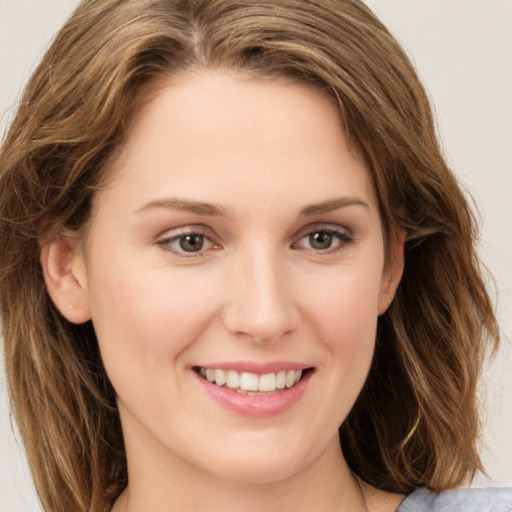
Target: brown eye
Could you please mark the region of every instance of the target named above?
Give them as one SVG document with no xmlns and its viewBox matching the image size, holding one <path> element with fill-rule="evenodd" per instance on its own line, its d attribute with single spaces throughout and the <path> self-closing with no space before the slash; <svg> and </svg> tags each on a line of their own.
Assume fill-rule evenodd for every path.
<svg viewBox="0 0 512 512">
<path fill-rule="evenodd" d="M 165 238 L 158 241 L 158 245 L 163 249 L 182 257 L 191 256 L 202 256 L 207 251 L 218 248 L 208 236 L 199 232 L 190 231 Z"/>
<path fill-rule="evenodd" d="M 179 236 L 179 245 L 182 250 L 189 253 L 196 252 L 202 250 L 204 245 L 205 240 L 203 235 L 199 234 L 187 234 L 189 235 Z"/>
<path fill-rule="evenodd" d="M 312 249 L 319 250 L 324 250 L 328 249 L 332 246 L 333 240 L 333 234 L 329 232 L 325 231 L 318 231 L 312 233 L 308 235 L 309 244 Z"/>
<path fill-rule="evenodd" d="M 298 242 L 292 244 L 292 249 L 305 249 L 311 252 L 331 254 L 343 249 L 354 242 L 354 238 L 350 231 L 334 225 L 333 228 L 323 228 L 315 229 L 305 233 Z"/>
</svg>

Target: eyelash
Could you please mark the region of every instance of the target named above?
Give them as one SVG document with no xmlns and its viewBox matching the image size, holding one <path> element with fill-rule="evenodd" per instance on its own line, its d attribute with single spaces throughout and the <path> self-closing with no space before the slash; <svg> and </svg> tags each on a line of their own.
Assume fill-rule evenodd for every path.
<svg viewBox="0 0 512 512">
<path fill-rule="evenodd" d="M 316 254 L 332 254 L 344 249 L 348 245 L 352 244 L 354 241 L 354 236 L 349 231 L 325 226 L 316 226 L 312 229 L 310 228 L 300 236 L 299 242 L 293 243 L 291 247 L 298 250 L 300 242 L 301 242 L 316 234 L 326 234 L 332 237 L 331 242 L 338 240 L 334 247 L 329 247 L 325 249 L 316 249 L 311 247 L 307 248 Z"/>
<path fill-rule="evenodd" d="M 164 250 L 175 254 L 180 257 L 187 258 L 202 257 L 206 251 L 216 248 L 221 248 L 212 239 L 199 229 L 194 229 L 188 230 L 184 229 L 181 233 L 161 239 L 156 243 Z M 300 243 L 310 237 L 317 234 L 326 234 L 332 237 L 330 241 L 338 241 L 334 247 L 328 247 L 324 249 L 305 248 L 317 254 L 332 254 L 344 249 L 348 245 L 354 243 L 354 237 L 349 231 L 325 226 L 319 226 L 312 229 L 311 227 L 301 233 L 298 241 L 291 244 L 292 249 L 297 250 L 301 248 Z M 193 237 L 195 236 L 201 237 L 202 245 L 198 251 L 192 251 L 188 252 L 182 248 L 173 247 L 173 244 L 182 244 L 187 237 Z M 205 250 L 204 244 L 210 245 Z"/>
<path fill-rule="evenodd" d="M 203 242 L 214 246 L 216 245 L 211 238 L 199 229 L 193 229 L 189 230 L 185 229 L 180 233 L 172 236 L 165 237 L 156 243 L 164 250 L 180 256 L 186 258 L 202 257 L 205 251 L 210 249 L 209 248 L 205 249 L 201 246 L 200 250 L 187 252 L 183 248 L 173 248 L 172 244 L 181 242 L 188 237 L 192 237 L 197 236 L 202 238 Z"/>
</svg>

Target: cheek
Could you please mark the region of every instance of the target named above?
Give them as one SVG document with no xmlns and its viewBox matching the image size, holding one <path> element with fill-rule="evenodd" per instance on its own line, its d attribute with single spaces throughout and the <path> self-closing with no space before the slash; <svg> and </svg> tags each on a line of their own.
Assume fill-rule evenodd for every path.
<svg viewBox="0 0 512 512">
<path fill-rule="evenodd" d="M 340 345 L 344 345 L 363 342 L 370 338 L 373 342 L 378 315 L 378 307 L 380 283 L 380 274 L 374 269 L 369 269 L 348 268 L 342 269 L 337 273 L 333 272 L 321 288 L 312 293 L 311 288 L 307 293 L 307 306 L 311 315 L 316 318 L 315 324 L 323 335 L 324 340 L 334 348 Z"/>
<path fill-rule="evenodd" d="M 113 259 L 117 265 L 96 265 L 97 272 L 91 276 L 90 303 L 92 318 L 105 367 L 112 381 L 123 378 L 127 368 L 131 377 L 155 374 L 165 367 L 162 363 L 179 364 L 179 355 L 198 338 L 214 312 L 216 303 L 209 286 L 196 287 L 198 281 L 189 279 L 182 273 L 172 272 L 167 268 L 146 266 L 131 261 L 126 256 L 122 259 Z"/>
<path fill-rule="evenodd" d="M 329 388 L 333 392 L 332 401 L 340 406 L 332 412 L 340 424 L 345 418 L 362 387 L 369 371 L 374 351 L 378 314 L 379 272 L 366 269 L 359 269 L 352 267 L 348 272 L 343 268 L 335 280 L 333 275 L 322 293 L 310 297 L 310 313 L 315 330 L 314 336 L 329 355 L 324 362 L 328 370 Z"/>
<path fill-rule="evenodd" d="M 308 334 L 323 355 L 319 362 L 318 383 L 318 392 L 322 398 L 315 403 L 315 418 L 311 420 L 311 429 L 316 432 L 322 432 L 322 436 L 332 436 L 347 417 L 365 382 L 370 368 L 374 352 L 377 321 L 378 315 L 377 311 L 379 282 L 378 273 L 374 271 L 369 273 L 351 266 L 331 273 L 330 279 L 326 280 L 321 292 L 310 293 L 304 311 L 308 311 L 308 324 L 311 329 Z"/>
<path fill-rule="evenodd" d="M 333 362 L 337 367 L 340 379 L 349 376 L 348 381 L 353 383 L 358 392 L 365 379 L 370 366 L 373 355 L 375 343 L 377 320 L 377 312 L 376 301 L 373 295 L 365 293 L 360 289 L 356 289 L 351 295 L 349 300 L 339 300 L 337 308 L 331 307 L 329 313 L 329 321 L 324 332 L 325 343 L 333 358 Z"/>
</svg>

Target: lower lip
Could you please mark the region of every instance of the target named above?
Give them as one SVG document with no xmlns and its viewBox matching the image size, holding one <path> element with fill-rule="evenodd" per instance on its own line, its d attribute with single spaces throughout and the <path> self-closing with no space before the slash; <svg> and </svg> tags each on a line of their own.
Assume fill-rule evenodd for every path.
<svg viewBox="0 0 512 512">
<path fill-rule="evenodd" d="M 262 395 L 249 395 L 241 393 L 226 387 L 221 387 L 211 383 L 194 372 L 197 378 L 204 388 L 217 403 L 231 411 L 241 415 L 257 417 L 267 417 L 276 416 L 283 413 L 297 403 L 303 395 L 313 372 L 310 371 L 296 384 L 292 387 L 277 391 L 274 393 Z"/>
</svg>

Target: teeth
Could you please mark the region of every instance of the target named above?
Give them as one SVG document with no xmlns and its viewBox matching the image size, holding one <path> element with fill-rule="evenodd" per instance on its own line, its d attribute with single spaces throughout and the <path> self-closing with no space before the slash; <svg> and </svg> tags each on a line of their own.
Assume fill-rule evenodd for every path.
<svg viewBox="0 0 512 512">
<path fill-rule="evenodd" d="M 276 389 L 276 374 L 274 373 L 268 373 L 270 374 L 265 374 L 260 376 L 259 379 L 259 386 L 258 390 L 261 391 L 275 391 Z"/>
<path fill-rule="evenodd" d="M 215 371 L 215 381 L 217 385 L 221 386 L 225 384 L 227 380 L 226 374 L 223 370 L 217 369 Z"/>
<path fill-rule="evenodd" d="M 240 388 L 247 391 L 259 391 L 259 380 L 258 375 L 251 373 L 243 372 L 240 377 Z"/>
<path fill-rule="evenodd" d="M 287 388 L 289 388 L 293 386 L 295 382 L 295 371 L 293 370 L 288 370 L 286 374 L 286 379 L 285 383 Z"/>
<path fill-rule="evenodd" d="M 276 374 L 276 388 L 279 389 L 284 389 L 286 385 L 286 371 L 281 371 Z"/>
<path fill-rule="evenodd" d="M 225 386 L 229 388 L 247 392 L 250 394 L 255 394 L 259 392 L 272 392 L 286 388 L 290 388 L 299 382 L 302 376 L 302 370 L 285 370 L 274 373 L 269 373 L 260 375 L 247 372 L 238 373 L 238 371 L 206 368 L 200 368 L 198 373 L 210 382 L 220 386 Z"/>
<path fill-rule="evenodd" d="M 229 370 L 227 373 L 226 384 L 226 386 L 230 388 L 235 389 L 240 387 L 240 377 L 238 373 L 239 372 Z"/>
</svg>

